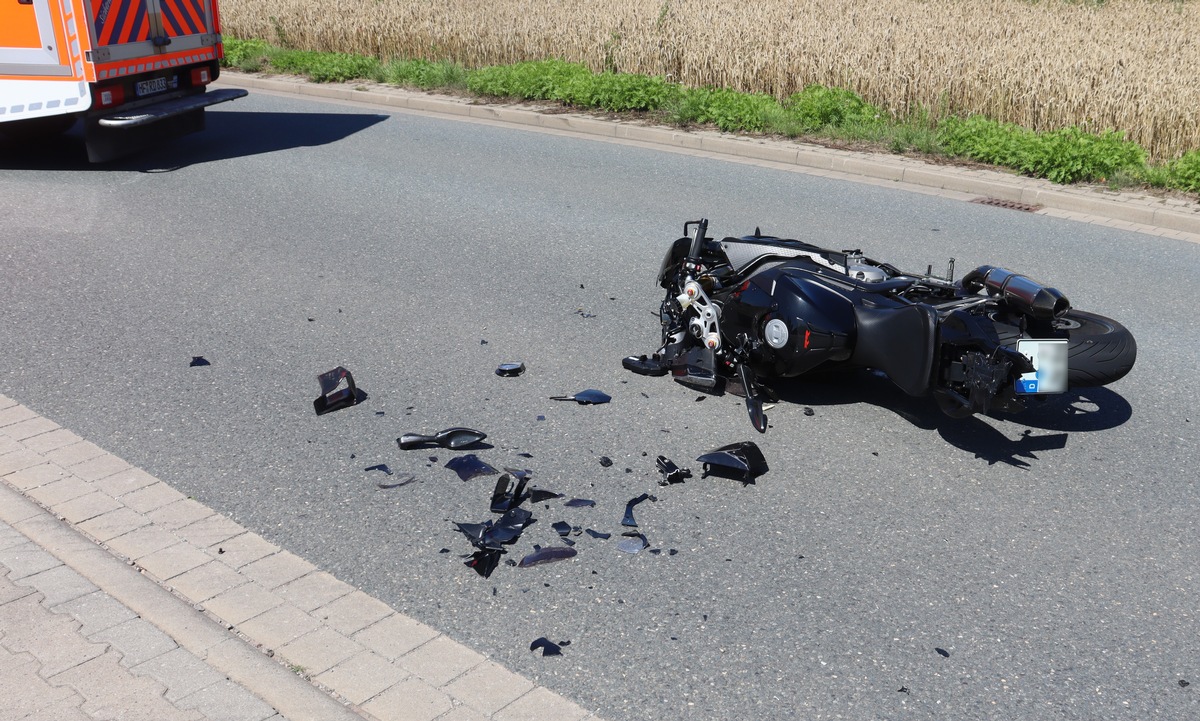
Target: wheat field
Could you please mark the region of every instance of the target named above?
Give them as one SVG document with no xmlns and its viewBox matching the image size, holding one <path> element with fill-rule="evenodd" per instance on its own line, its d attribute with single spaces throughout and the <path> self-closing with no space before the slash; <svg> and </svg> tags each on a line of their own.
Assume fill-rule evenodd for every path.
<svg viewBox="0 0 1200 721">
<path fill-rule="evenodd" d="M 1119 129 L 1161 161 L 1200 147 L 1200 7 L 1192 0 L 1109 0 L 1103 3 L 1011 0 L 643 0 L 305 0 L 223 0 L 222 21 L 225 33 L 239 38 L 259 38 L 299 48 L 373 54 L 385 58 L 451 59 L 472 67 L 551 57 L 581 62 L 598 71 L 606 69 L 663 76 L 692 86 L 713 85 L 785 96 L 813 83 L 848 88 L 899 116 L 923 107 L 933 115 L 980 113 L 1042 131 L 1075 124 L 1091 130 Z"/>
</svg>

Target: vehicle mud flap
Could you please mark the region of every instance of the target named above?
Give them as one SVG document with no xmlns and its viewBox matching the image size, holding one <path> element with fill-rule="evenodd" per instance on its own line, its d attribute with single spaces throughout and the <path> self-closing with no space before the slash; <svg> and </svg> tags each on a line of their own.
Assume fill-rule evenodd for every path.
<svg viewBox="0 0 1200 721">
<path fill-rule="evenodd" d="M 857 331 L 854 351 L 850 359 L 851 364 L 874 368 L 883 372 L 902 390 L 910 396 L 923 396 L 929 392 L 932 380 L 937 322 L 935 311 L 927 306 L 917 305 L 894 308 L 877 308 L 858 305 L 854 309 Z"/>
<path fill-rule="evenodd" d="M 116 128 L 101 126 L 97 118 L 85 119 L 84 134 L 89 161 L 93 163 L 107 162 L 191 133 L 199 132 L 205 129 L 205 118 L 204 109 L 200 108 L 150 124 L 131 128 Z"/>
</svg>

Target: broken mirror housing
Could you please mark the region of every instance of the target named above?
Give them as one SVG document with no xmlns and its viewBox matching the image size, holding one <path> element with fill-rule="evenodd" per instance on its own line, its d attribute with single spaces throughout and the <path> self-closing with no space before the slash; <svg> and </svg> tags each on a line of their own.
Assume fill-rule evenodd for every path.
<svg viewBox="0 0 1200 721">
<path fill-rule="evenodd" d="M 365 398 L 365 394 L 358 390 L 351 372 L 340 366 L 317 376 L 322 394 L 313 403 L 317 416 L 355 405 Z"/>
<path fill-rule="evenodd" d="M 752 483 L 755 478 L 768 472 L 769 468 L 761 451 L 755 443 L 747 441 L 721 447 L 699 457 L 695 460 L 703 464 L 703 477 L 714 475 L 739 480 L 746 484 Z"/>
</svg>

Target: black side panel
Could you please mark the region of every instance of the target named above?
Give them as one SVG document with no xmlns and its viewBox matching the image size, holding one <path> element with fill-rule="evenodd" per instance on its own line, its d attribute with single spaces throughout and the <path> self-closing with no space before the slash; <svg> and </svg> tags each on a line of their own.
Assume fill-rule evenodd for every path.
<svg viewBox="0 0 1200 721">
<path fill-rule="evenodd" d="M 855 365 L 875 368 L 887 374 L 892 381 L 906 393 L 913 396 L 925 395 L 930 390 L 936 332 L 936 314 L 930 307 L 918 305 L 895 308 L 874 308 L 855 305 L 857 329 L 856 344 L 850 362 Z"/>
</svg>

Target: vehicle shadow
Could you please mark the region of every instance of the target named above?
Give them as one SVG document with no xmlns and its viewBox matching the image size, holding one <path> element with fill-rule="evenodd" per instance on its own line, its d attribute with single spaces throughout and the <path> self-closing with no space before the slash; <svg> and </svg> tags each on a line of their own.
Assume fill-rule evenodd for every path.
<svg viewBox="0 0 1200 721">
<path fill-rule="evenodd" d="M 80 123 L 63 136 L 37 141 L 17 141 L 0 137 L 0 169 L 19 170 L 59 170 L 121 172 L 167 172 L 198 164 L 306 147 L 326 145 L 342 140 L 386 120 L 389 115 L 356 113 L 287 113 L 222 110 L 208 112 L 204 131 L 157 144 L 129 156 L 108 163 L 94 164 L 88 162 Z"/>
<path fill-rule="evenodd" d="M 1044 400 L 1033 399 L 1026 410 L 1018 414 L 993 414 L 990 419 L 1024 428 L 1015 440 L 981 417 L 954 419 L 943 414 L 931 398 L 914 398 L 903 393 L 885 377 L 869 371 L 850 370 L 841 372 L 822 373 L 776 383 L 773 387 L 781 401 L 810 407 L 867 403 L 892 411 L 916 427 L 937 433 L 948 443 L 991 465 L 999 463 L 1027 469 L 1040 453 L 1065 448 L 1070 433 L 1102 431 L 1123 425 L 1132 415 L 1132 407 L 1122 396 L 1104 387 L 1074 389 L 1067 393 Z M 1035 429 L 1052 432 L 1035 434 Z"/>
</svg>

